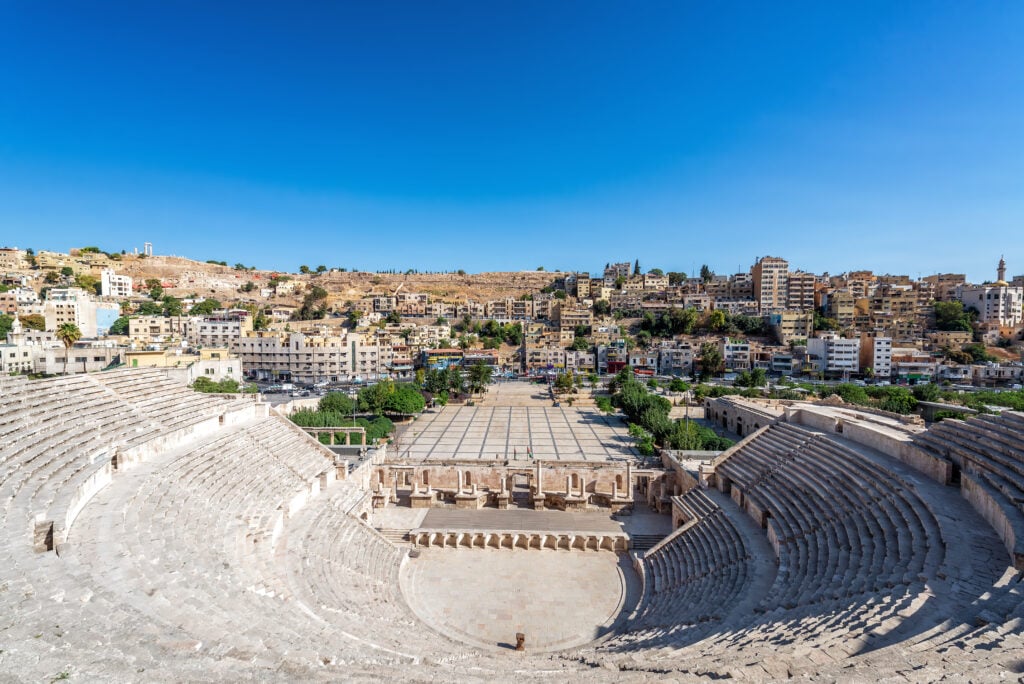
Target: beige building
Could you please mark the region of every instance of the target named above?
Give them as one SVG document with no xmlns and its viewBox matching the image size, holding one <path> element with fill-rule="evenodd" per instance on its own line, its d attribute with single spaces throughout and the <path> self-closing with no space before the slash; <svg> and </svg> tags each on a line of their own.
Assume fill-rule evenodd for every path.
<svg viewBox="0 0 1024 684">
<path fill-rule="evenodd" d="M 129 317 L 129 336 L 133 343 L 145 345 L 170 342 L 183 339 L 187 317 L 177 316 L 172 317 L 141 315 Z"/>
<path fill-rule="evenodd" d="M 751 269 L 751 273 L 753 284 L 753 297 L 758 303 L 762 314 L 775 313 L 786 309 L 788 293 L 788 263 L 785 259 L 769 256 L 759 259 Z"/>
<path fill-rule="evenodd" d="M 768 322 L 780 344 L 786 344 L 795 339 L 809 339 L 813 333 L 814 316 L 813 311 L 787 311 L 768 315 Z"/>
<path fill-rule="evenodd" d="M 797 311 L 810 311 L 814 306 L 814 297 L 816 278 L 815 274 L 799 271 L 788 273 L 787 280 L 787 286 L 786 305 L 788 310 Z"/>
<path fill-rule="evenodd" d="M 318 334 L 264 332 L 248 334 L 235 340 L 231 347 L 240 359 L 246 372 L 258 378 L 299 382 L 303 383 L 334 382 L 359 378 L 366 380 L 376 379 L 381 372 L 379 348 L 375 341 L 356 333 L 335 334 L 325 331 Z"/>
</svg>

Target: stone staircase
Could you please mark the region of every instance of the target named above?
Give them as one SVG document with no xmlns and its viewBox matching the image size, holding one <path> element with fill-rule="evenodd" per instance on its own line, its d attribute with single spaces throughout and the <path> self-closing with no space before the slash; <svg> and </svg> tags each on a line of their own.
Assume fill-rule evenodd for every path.
<svg viewBox="0 0 1024 684">
<path fill-rule="evenodd" d="M 410 530 L 406 529 L 382 528 L 374 528 L 386 539 L 394 545 L 406 545 L 410 543 L 410 538 L 409 534 Z"/>
<path fill-rule="evenodd" d="M 650 549 L 660 542 L 664 537 L 664 535 L 656 534 L 632 534 L 630 537 L 632 551 L 646 551 Z"/>
</svg>

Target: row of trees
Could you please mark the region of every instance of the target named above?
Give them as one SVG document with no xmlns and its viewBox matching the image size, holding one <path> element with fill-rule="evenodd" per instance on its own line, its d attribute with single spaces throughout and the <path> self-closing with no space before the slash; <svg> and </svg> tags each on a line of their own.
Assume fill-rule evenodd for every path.
<svg viewBox="0 0 1024 684">
<path fill-rule="evenodd" d="M 493 368 L 481 361 L 470 366 L 465 376 L 460 366 L 452 365 L 445 369 L 432 369 L 423 374 L 422 385 L 424 391 L 429 392 L 438 403 L 444 405 L 454 396 L 458 396 L 468 392 L 474 394 L 482 392 L 492 380 L 493 374 Z"/>
<path fill-rule="evenodd" d="M 626 366 L 611 382 L 612 404 L 622 410 L 631 426 L 631 434 L 638 439 L 638 449 L 645 454 L 653 453 L 654 447 L 660 445 L 673 449 L 694 450 L 721 450 L 733 445 L 730 440 L 719 437 L 711 430 L 695 422 L 670 419 L 671 402 L 666 398 L 650 393 L 647 387 L 634 378 L 632 368 Z"/>
</svg>

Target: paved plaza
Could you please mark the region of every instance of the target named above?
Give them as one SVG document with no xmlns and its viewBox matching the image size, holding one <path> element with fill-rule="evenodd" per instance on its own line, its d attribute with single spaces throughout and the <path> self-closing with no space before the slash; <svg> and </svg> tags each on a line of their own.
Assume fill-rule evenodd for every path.
<svg viewBox="0 0 1024 684">
<path fill-rule="evenodd" d="M 619 462 L 638 459 L 638 455 L 621 419 L 587 408 L 536 406 L 449 406 L 423 414 L 403 434 L 396 449 L 399 457 L 415 461 L 448 460 L 521 460 Z"/>
<path fill-rule="evenodd" d="M 590 642 L 612 625 L 618 616 L 632 608 L 639 596 L 639 582 L 625 555 L 604 552 L 552 551 L 529 551 L 517 552 L 476 549 L 430 549 L 422 549 L 418 558 L 408 560 L 402 571 L 402 589 L 411 608 L 425 622 L 439 632 L 475 646 L 500 650 L 513 648 L 517 631 L 526 634 L 526 648 L 532 652 L 567 648 Z"/>
</svg>

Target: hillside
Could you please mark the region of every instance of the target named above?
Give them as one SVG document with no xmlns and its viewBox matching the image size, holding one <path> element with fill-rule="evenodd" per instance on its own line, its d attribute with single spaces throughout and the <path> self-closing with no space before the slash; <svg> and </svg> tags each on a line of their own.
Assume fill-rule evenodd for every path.
<svg viewBox="0 0 1024 684">
<path fill-rule="evenodd" d="M 383 274 L 364 272 L 330 272 L 322 274 L 287 274 L 271 271 L 237 271 L 230 267 L 199 262 L 181 257 L 159 256 L 144 258 L 126 256 L 114 269 L 138 280 L 154 278 L 162 281 L 172 294 L 183 296 L 193 293 L 227 299 L 237 296 L 239 287 L 249 281 L 264 287 L 273 275 L 289 275 L 295 282 L 310 286 L 317 285 L 328 290 L 332 302 L 352 301 L 369 296 L 406 292 L 429 293 L 433 299 L 451 301 L 470 299 L 477 301 L 519 296 L 537 291 L 563 277 L 563 273 L 534 271 L 500 272 L 469 274 Z M 285 304 L 286 298 L 276 298 L 278 302 Z"/>
</svg>

